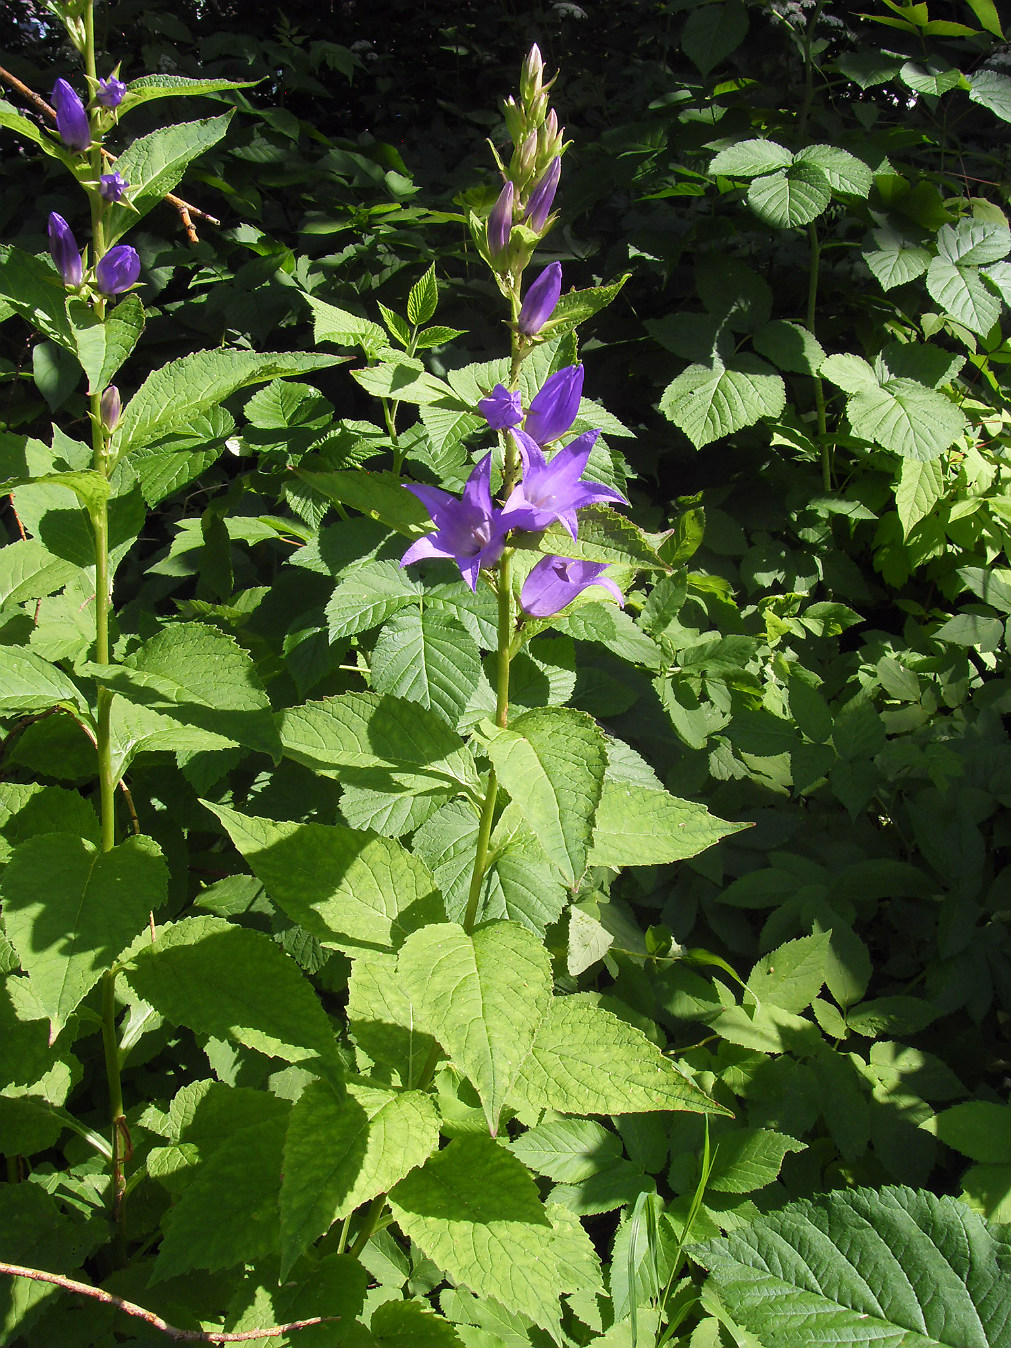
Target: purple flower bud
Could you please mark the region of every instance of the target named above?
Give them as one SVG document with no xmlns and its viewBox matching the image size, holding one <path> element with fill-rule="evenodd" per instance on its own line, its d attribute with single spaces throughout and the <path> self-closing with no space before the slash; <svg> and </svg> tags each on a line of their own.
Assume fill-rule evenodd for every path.
<svg viewBox="0 0 1011 1348">
<path fill-rule="evenodd" d="M 523 222 L 532 230 L 539 233 L 545 228 L 559 182 L 561 167 L 561 159 L 556 157 L 539 181 L 530 196 Z"/>
<path fill-rule="evenodd" d="M 118 388 L 114 385 L 109 385 L 102 394 L 100 402 L 100 414 L 103 425 L 110 432 L 114 431 L 120 419 L 122 408 L 121 398 Z"/>
<path fill-rule="evenodd" d="M 487 234 L 489 251 L 493 259 L 503 253 L 508 245 L 513 219 L 514 185 L 508 180 L 503 187 L 489 215 L 487 222 Z"/>
<path fill-rule="evenodd" d="M 91 131 L 88 117 L 81 99 L 67 81 L 61 78 L 55 82 L 51 97 L 56 112 L 57 128 L 62 139 L 67 146 L 75 150 L 82 151 L 87 149 L 91 143 Z"/>
<path fill-rule="evenodd" d="M 81 285 L 83 277 L 82 259 L 72 231 L 63 217 L 56 212 L 52 212 L 49 217 L 48 230 L 50 251 L 58 271 L 66 286 L 76 288 Z"/>
<path fill-rule="evenodd" d="M 492 430 L 503 430 L 512 428 L 518 425 L 523 417 L 520 392 L 516 391 L 510 392 L 500 382 L 485 399 L 479 400 L 478 409 Z"/>
<path fill-rule="evenodd" d="M 530 286 L 524 299 L 518 319 L 518 329 L 521 334 L 528 337 L 536 335 L 550 318 L 557 304 L 561 293 L 562 271 L 560 262 L 554 262 L 548 266 Z"/>
<path fill-rule="evenodd" d="M 533 44 L 524 61 L 520 79 L 520 93 L 525 103 L 529 103 L 541 92 L 543 81 L 543 59 L 537 44 Z"/>
<path fill-rule="evenodd" d="M 127 290 L 137 281 L 140 271 L 140 259 L 136 250 L 130 245 L 116 245 L 101 258 L 96 266 L 95 277 L 98 288 L 104 295 L 115 295 Z"/>
<path fill-rule="evenodd" d="M 542 558 L 532 569 L 522 587 L 520 605 L 524 612 L 534 618 L 548 618 L 558 613 L 590 586 L 597 585 L 608 589 L 615 597 L 619 605 L 623 607 L 623 596 L 614 581 L 602 574 L 607 569 L 606 565 L 549 555 Z"/>
<path fill-rule="evenodd" d="M 117 170 L 111 173 L 102 175 L 100 179 L 100 195 L 105 199 L 113 203 L 121 201 L 126 191 L 129 187 L 129 183 Z"/>
<path fill-rule="evenodd" d="M 567 367 L 550 376 L 531 402 L 523 426 L 525 432 L 537 445 L 544 446 L 557 439 L 570 429 L 577 415 L 583 387 L 584 372 L 581 364 Z"/>
<path fill-rule="evenodd" d="M 115 109 L 122 101 L 127 91 L 127 85 L 121 80 L 114 76 L 98 80 L 97 101 L 108 109 Z"/>
</svg>

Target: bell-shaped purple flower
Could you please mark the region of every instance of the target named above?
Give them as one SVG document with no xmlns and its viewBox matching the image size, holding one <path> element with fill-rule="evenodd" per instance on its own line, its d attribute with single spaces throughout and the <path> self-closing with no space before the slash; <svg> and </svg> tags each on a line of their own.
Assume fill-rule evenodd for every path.
<svg viewBox="0 0 1011 1348">
<path fill-rule="evenodd" d="M 523 336 L 532 337 L 538 333 L 551 316 L 558 302 L 561 293 L 562 271 L 559 261 L 550 264 L 530 286 L 523 301 L 518 320 L 518 329 Z"/>
<path fill-rule="evenodd" d="M 608 565 L 547 555 L 532 568 L 522 588 L 519 604 L 525 613 L 534 618 L 548 618 L 558 613 L 587 588 L 596 585 L 606 588 L 613 594 L 619 605 L 623 607 L 623 596 L 614 581 L 602 574 Z"/>
<path fill-rule="evenodd" d="M 122 101 L 127 91 L 127 84 L 113 75 L 99 80 L 96 97 L 98 102 L 108 109 L 115 109 Z"/>
<path fill-rule="evenodd" d="M 478 409 L 492 430 L 496 431 L 510 429 L 520 424 L 523 419 L 521 396 L 518 391 L 510 391 L 499 382 L 486 398 L 479 400 Z"/>
<path fill-rule="evenodd" d="M 76 289 L 81 285 L 83 277 L 83 263 L 72 230 L 63 217 L 54 211 L 49 215 L 48 230 L 50 254 L 65 285 Z"/>
<path fill-rule="evenodd" d="M 588 431 L 561 449 L 548 462 L 536 442 L 526 432 L 513 430 L 512 434 L 523 462 L 523 479 L 512 491 L 501 512 L 501 521 L 504 528 L 534 532 L 546 529 L 556 520 L 563 524 L 574 540 L 577 532 L 576 510 L 584 506 L 605 502 L 628 504 L 618 491 L 603 484 L 580 481 L 592 448 L 599 434 L 598 430 Z"/>
<path fill-rule="evenodd" d="M 549 377 L 531 403 L 523 423 L 524 432 L 541 447 L 557 439 L 570 429 L 577 415 L 582 392 L 584 373 L 582 365 L 567 366 Z"/>
<path fill-rule="evenodd" d="M 138 279 L 141 265 L 139 254 L 131 245 L 115 245 L 99 261 L 95 270 L 95 279 L 99 290 L 106 295 L 115 295 L 129 289 Z"/>
<path fill-rule="evenodd" d="M 490 492 L 491 455 L 487 454 L 474 468 L 459 499 L 441 489 L 421 484 L 408 484 L 407 488 L 424 504 L 437 528 L 407 548 L 401 562 L 401 567 L 426 558 L 443 558 L 455 561 L 470 589 L 475 590 L 480 569 L 494 566 L 503 552 L 507 530 L 502 526 L 501 513 L 492 503 Z"/>
<path fill-rule="evenodd" d="M 559 182 L 561 169 L 561 157 L 555 157 L 546 171 L 541 177 L 530 196 L 523 222 L 532 230 L 539 233 L 544 229 L 549 216 Z"/>
<path fill-rule="evenodd" d="M 86 150 L 91 143 L 91 132 L 89 120 L 82 101 L 73 88 L 65 79 L 61 78 L 55 82 L 51 97 L 56 114 L 57 128 L 62 139 L 69 148 L 80 151 Z"/>
<path fill-rule="evenodd" d="M 126 191 L 129 187 L 129 182 L 117 171 L 101 175 L 99 187 L 100 195 L 105 199 L 114 203 L 121 201 Z"/>
<path fill-rule="evenodd" d="M 489 252 L 494 259 L 504 252 L 508 245 L 513 221 L 514 186 L 512 181 L 506 181 L 489 215 L 487 223 L 487 235 Z"/>
<path fill-rule="evenodd" d="M 100 401 L 100 415 L 103 426 L 111 432 L 117 427 L 122 411 L 122 402 L 118 387 L 110 384 L 102 393 Z"/>
</svg>

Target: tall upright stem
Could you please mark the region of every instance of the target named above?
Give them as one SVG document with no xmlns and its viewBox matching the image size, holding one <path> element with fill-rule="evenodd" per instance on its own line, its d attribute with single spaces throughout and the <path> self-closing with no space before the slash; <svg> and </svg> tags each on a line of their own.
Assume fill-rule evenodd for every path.
<svg viewBox="0 0 1011 1348">
<path fill-rule="evenodd" d="M 827 418 L 823 383 L 819 375 L 814 375 L 813 383 L 818 429 L 818 436 L 821 453 L 823 489 L 827 492 L 832 490 L 832 448 L 827 441 Z M 808 235 L 810 247 L 809 280 L 807 312 L 807 328 L 814 336 L 817 311 L 817 296 L 819 280 L 821 246 L 815 222 L 808 225 Z"/>
</svg>

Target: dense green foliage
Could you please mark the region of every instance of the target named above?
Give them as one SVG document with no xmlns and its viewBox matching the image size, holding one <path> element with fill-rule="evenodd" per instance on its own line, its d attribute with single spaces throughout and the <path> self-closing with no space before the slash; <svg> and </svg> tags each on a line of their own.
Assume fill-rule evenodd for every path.
<svg viewBox="0 0 1011 1348">
<path fill-rule="evenodd" d="M 241 1332 L 316 1316 L 339 1318 L 259 1342 L 499 1348 L 864 1344 L 1006 1345 L 1011 1306 L 1008 1051 L 1011 554 L 1011 231 L 1011 64 L 994 3 L 845 5 L 818 0 L 609 5 L 360 4 L 261 6 L 112 0 L 95 8 L 100 75 L 121 59 L 132 90 L 107 140 L 135 191 L 99 216 L 104 249 L 127 235 L 142 259 L 141 286 L 115 303 L 68 296 L 45 249 L 51 210 L 89 241 L 81 158 L 68 153 L 22 90 L 0 103 L 0 481 L 11 495 L 0 565 L 0 1073 L 0 1259 L 96 1284 L 185 1328 Z M 631 510 L 585 507 L 576 541 L 560 525 L 513 540 L 514 588 L 544 552 L 611 566 L 625 609 L 597 589 L 520 629 L 502 709 L 503 587 L 468 590 L 450 563 L 398 564 L 431 522 L 405 480 L 458 493 L 493 439 L 476 402 L 513 373 L 524 401 L 578 358 L 587 374 L 575 430 L 601 429 L 586 475 L 627 495 Z M 555 328 L 519 362 L 482 231 L 500 185 L 485 139 L 508 156 L 500 107 L 533 40 L 542 47 L 567 141 L 555 226 L 537 246 L 535 269 L 560 260 L 566 281 Z M 0 1280 L 0 1342 L 92 1348 L 164 1342 L 161 1331 L 94 1300 L 7 1276 Z M 46 98 L 57 74 L 83 87 L 79 58 L 48 7 L 0 16 L 6 72 Z M 123 420 L 104 437 L 98 399 L 113 379 L 123 392 Z M 114 600 L 104 644 L 98 604 L 106 555 Z M 167 191 L 213 216 L 184 227 Z"/>
</svg>

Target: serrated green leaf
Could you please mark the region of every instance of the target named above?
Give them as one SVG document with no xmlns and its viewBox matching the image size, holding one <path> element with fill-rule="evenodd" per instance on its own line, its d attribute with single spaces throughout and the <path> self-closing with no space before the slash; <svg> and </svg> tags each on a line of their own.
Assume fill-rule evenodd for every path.
<svg viewBox="0 0 1011 1348">
<path fill-rule="evenodd" d="M 966 423 L 962 411 L 945 395 L 909 379 L 890 379 L 881 387 L 861 389 L 850 397 L 847 403 L 847 415 L 855 434 L 905 458 L 912 458 L 925 462 L 939 458 L 963 433 Z"/>
<path fill-rule="evenodd" d="M 309 1083 L 293 1107 L 285 1139 L 280 1203 L 282 1280 L 308 1245 L 326 1233 L 334 1222 L 350 1215 L 357 1207 L 384 1192 L 426 1161 L 439 1144 L 439 1118 L 432 1098 L 416 1090 L 401 1093 L 350 1083 L 345 1094 L 339 1098 L 326 1082 Z"/>
<path fill-rule="evenodd" d="M 129 82 L 123 99 L 119 105 L 119 116 L 135 107 L 147 102 L 168 97 L 190 97 L 233 89 L 253 87 L 258 81 L 236 81 L 224 79 L 202 79 L 163 74 L 153 74 L 140 77 Z"/>
<path fill-rule="evenodd" d="M 32 142 L 50 156 L 57 159 L 74 174 L 79 164 L 78 154 L 67 149 L 56 135 L 48 135 L 33 121 L 19 112 L 7 100 L 0 100 L 0 126 L 13 131 L 23 139 Z"/>
<path fill-rule="evenodd" d="M 602 310 L 612 302 L 632 274 L 627 272 L 618 281 L 611 284 L 580 291 L 571 291 L 561 296 L 542 332 L 555 337 L 560 337 L 574 330 L 578 325 Z"/>
<path fill-rule="evenodd" d="M 818 217 L 831 202 L 831 188 L 826 174 L 819 167 L 802 162 L 794 162 L 790 167 L 752 180 L 746 197 L 749 205 L 759 219 L 776 229 L 797 228 L 806 225 Z"/>
<path fill-rule="evenodd" d="M 899 77 L 903 84 L 917 93 L 933 97 L 939 97 L 950 90 L 964 84 L 965 78 L 957 68 L 941 68 L 932 62 L 925 66 L 917 62 L 907 61 L 902 66 L 899 72 Z"/>
<path fill-rule="evenodd" d="M 480 652 L 472 637 L 459 621 L 449 613 L 427 605 L 423 608 L 413 604 L 399 611 L 383 628 L 374 647 L 371 663 L 372 685 L 377 692 L 392 694 L 436 711 L 451 725 L 456 725 L 478 687 L 481 676 Z"/>
<path fill-rule="evenodd" d="M 778 1177 L 785 1155 L 806 1150 L 806 1144 L 785 1134 L 770 1129 L 757 1128 L 753 1129 L 734 1129 L 720 1134 L 707 1187 L 721 1193 L 750 1193 L 771 1183 Z"/>
<path fill-rule="evenodd" d="M 343 346 L 360 346 L 369 354 L 375 353 L 387 347 L 386 335 L 381 327 L 370 320 L 357 316 L 306 293 L 303 297 L 311 307 L 314 317 L 314 342 L 318 345 L 323 342 L 331 342 Z"/>
<path fill-rule="evenodd" d="M 833 192 L 866 198 L 870 193 L 873 182 L 873 174 L 864 162 L 840 147 L 826 144 L 805 145 L 794 157 L 794 163 L 812 165 L 824 174 Z"/>
<path fill-rule="evenodd" d="M 1011 251 L 1011 227 L 1007 223 L 997 224 L 975 219 L 963 218 L 952 224 L 942 226 L 937 235 L 938 255 L 955 264 L 979 266 L 1000 261 Z"/>
<path fill-rule="evenodd" d="M 406 489 L 403 479 L 388 471 L 372 472 L 362 469 L 349 469 L 326 472 L 297 468 L 297 475 L 324 496 L 359 511 L 364 515 L 410 537 L 416 537 L 432 526 L 428 512 L 418 499 Z"/>
<path fill-rule="evenodd" d="M 991 1226 L 958 1200 L 893 1186 L 875 1192 L 865 1189 L 837 1191 L 815 1200 L 796 1202 L 777 1213 L 763 1216 L 727 1238 L 692 1247 L 692 1256 L 710 1272 L 721 1302 L 735 1319 L 770 1348 L 820 1348 L 825 1342 L 935 1348 L 1000 1348 L 1011 1311 L 1011 1239 L 1006 1228 Z"/>
<path fill-rule="evenodd" d="M 444 345 L 457 337 L 465 335 L 467 331 L 441 325 L 433 325 L 418 333 L 415 340 L 415 350 L 422 350 Z"/>
<path fill-rule="evenodd" d="M 546 1121 L 523 1133 L 509 1145 L 509 1150 L 535 1172 L 558 1182 L 577 1183 L 588 1179 L 622 1156 L 621 1138 L 591 1119 L 560 1119 Z"/>
<path fill-rule="evenodd" d="M 842 353 L 829 356 L 822 364 L 820 373 L 834 384 L 852 395 L 867 390 L 874 392 L 879 388 L 879 382 L 872 367 L 862 358 L 854 354 Z"/>
<path fill-rule="evenodd" d="M 924 274 L 927 270 L 932 257 L 926 249 L 907 245 L 897 238 L 888 236 L 878 249 L 865 251 L 862 255 L 869 268 L 885 291 L 913 280 Z M 884 232 L 879 230 L 876 238 Z"/>
<path fill-rule="evenodd" d="M 349 981 L 347 1014 L 350 1031 L 356 1043 L 373 1061 L 393 1068 L 403 1086 L 408 1087 L 419 1079 L 436 1045 L 434 1039 L 421 1031 L 414 1008 L 398 978 L 395 956 L 370 954 L 369 959 L 355 959 Z"/>
<path fill-rule="evenodd" d="M 942 464 L 937 459 L 926 462 L 908 458 L 903 460 L 895 493 L 896 505 L 903 530 L 903 536 L 907 538 L 915 525 L 928 516 L 944 494 L 945 486 Z"/>
<path fill-rule="evenodd" d="M 825 351 L 813 334 L 801 324 L 780 320 L 775 320 L 764 325 L 755 332 L 753 342 L 756 350 L 780 369 L 790 372 L 815 375 L 825 358 Z"/>
<path fill-rule="evenodd" d="M 384 324 L 391 336 L 405 348 L 409 345 L 411 337 L 411 327 L 404 319 L 386 306 L 380 303 L 378 307 Z M 316 342 L 320 340 L 317 334 Z"/>
<path fill-rule="evenodd" d="M 500 780 L 546 854 L 568 884 L 575 884 L 585 869 L 596 808 L 600 798 L 606 764 L 604 741 L 591 717 L 568 708 L 546 708 L 525 713 L 506 730 L 496 730 L 485 747 Z"/>
<path fill-rule="evenodd" d="M 76 346 L 66 307 L 67 289 L 51 263 L 14 247 L 0 245 L 0 290 L 5 302 L 34 328 L 76 356 Z M 0 101 L 0 114 L 5 105 Z"/>
<path fill-rule="evenodd" d="M 955 263 L 940 254 L 932 260 L 926 273 L 926 286 L 931 297 L 955 319 L 973 332 L 984 336 L 999 318 L 1001 307 L 1001 299 L 989 288 L 975 267 Z"/>
<path fill-rule="evenodd" d="M 618 868 L 633 865 L 656 865 L 682 860 L 697 855 L 724 837 L 739 831 L 748 825 L 729 822 L 712 815 L 703 804 L 676 798 L 661 788 L 635 783 L 607 780 L 604 785 L 596 815 L 589 864 Z"/>
<path fill-rule="evenodd" d="M 771 140 L 753 139 L 738 142 L 719 152 L 711 162 L 709 168 L 710 174 L 719 176 L 753 178 L 784 169 L 792 163 L 793 157 L 789 150 Z"/>
<path fill-rule="evenodd" d="M 522 1066 L 512 1095 L 515 1100 L 536 1109 L 550 1108 L 566 1114 L 621 1114 L 663 1110 L 722 1113 L 727 1112 L 678 1071 L 674 1064 L 640 1031 L 599 1006 L 585 995 L 552 998 L 538 1029 L 531 1053 Z"/>
<path fill-rule="evenodd" d="M 438 288 L 435 276 L 435 267 L 434 262 L 409 292 L 407 307 L 408 321 L 415 326 L 423 325 L 433 317 L 438 305 Z"/>
<path fill-rule="evenodd" d="M 384 623 L 401 609 L 418 601 L 422 591 L 406 571 L 395 562 L 387 560 L 371 560 L 347 572 L 338 582 L 325 610 L 331 642 L 335 643 Z"/>
<path fill-rule="evenodd" d="M 827 969 L 831 955 L 831 941 L 829 933 L 823 932 L 789 941 L 763 957 L 757 962 L 748 978 L 748 988 L 760 1003 L 768 1002 L 789 1012 L 798 1013 L 806 1009 L 825 983 Z"/>
<path fill-rule="evenodd" d="M 134 991 L 163 1015 L 170 1024 L 185 1025 L 196 1032 L 237 1043 L 289 1062 L 319 1062 L 331 1080 L 342 1080 L 343 1071 L 332 1029 L 309 983 L 269 936 L 214 917 L 192 917 L 158 928 L 154 944 L 140 944 L 125 975 Z"/>
<path fill-rule="evenodd" d="M 530 930 L 512 922 L 495 922 L 483 926 L 471 936 L 455 923 L 429 925 L 407 939 L 398 957 L 398 972 L 407 994 L 418 1012 L 420 1028 L 434 1036 L 472 1083 L 481 1099 L 491 1135 L 496 1135 L 501 1109 L 511 1090 L 520 1065 L 531 1049 L 538 1024 L 551 996 L 551 969 L 548 951 Z"/>
<path fill-rule="evenodd" d="M 125 360 L 133 350 L 144 328 L 145 318 L 143 305 L 136 295 L 128 294 L 104 318 L 100 318 L 90 306 L 78 299 L 68 300 L 67 310 L 74 333 L 78 358 L 88 378 L 88 394 L 100 393 L 111 381 Z"/>
<path fill-rule="evenodd" d="M 425 1302 L 396 1300 L 383 1303 L 374 1311 L 370 1323 L 370 1335 L 378 1348 L 440 1348 L 464 1348 L 463 1341 L 452 1324 L 431 1310 Z"/>
<path fill-rule="evenodd" d="M 572 606 L 550 620 L 550 626 L 556 631 L 570 636 L 575 640 L 600 644 L 623 659 L 651 670 L 659 669 L 661 662 L 660 648 L 635 623 L 630 616 L 614 604 L 589 601 L 584 604 Z"/>
<path fill-rule="evenodd" d="M 43 710 L 58 704 L 65 704 L 90 717 L 87 701 L 71 680 L 59 668 L 27 649 L 0 645 L 0 710 L 7 712 L 25 712 Z"/>
<path fill-rule="evenodd" d="M 697 449 L 755 423 L 763 417 L 777 417 L 782 413 L 786 398 L 784 381 L 760 358 L 744 354 L 735 356 L 731 366 L 719 362 L 711 366 L 697 364 L 688 367 L 664 390 L 659 406 L 661 413 L 681 429 Z"/>
<path fill-rule="evenodd" d="M 162 906 L 167 896 L 168 873 L 158 845 L 151 838 L 137 836 L 104 853 L 86 839 L 56 831 L 30 838 L 15 849 L 0 881 L 0 894 L 6 931 L 44 1011 L 55 1027 L 61 1026 L 124 949 L 144 928 L 150 912 Z"/>
<path fill-rule="evenodd" d="M 442 901 L 426 866 L 397 842 L 337 825 L 278 821 L 241 814 L 226 807 L 209 804 L 273 902 L 324 946 L 354 955 L 365 951 L 396 950 L 416 927 L 441 921 L 445 915 Z"/>
<path fill-rule="evenodd" d="M 419 405 L 434 402 L 444 402 L 447 407 L 459 402 L 448 384 L 427 372 L 423 364 L 418 360 L 402 355 L 394 359 L 351 372 L 356 381 L 372 396 Z M 460 403 L 460 410 L 469 410 Z"/>
<path fill-rule="evenodd" d="M 948 1146 L 974 1161 L 1006 1166 L 1011 1165 L 1011 1119 L 1007 1104 L 999 1104 L 992 1101 L 972 1100 L 959 1103 L 925 1120 L 920 1127 L 938 1138 Z"/>
<path fill-rule="evenodd" d="M 19 604 L 31 599 L 43 598 L 60 590 L 77 575 L 77 569 L 73 564 L 55 556 L 36 539 L 16 539 L 0 549 L 0 607 Z"/>
<path fill-rule="evenodd" d="M 1011 78 L 996 71 L 984 69 L 969 76 L 970 87 L 969 96 L 971 101 L 986 108 L 1003 121 L 1011 122 Z"/>
</svg>

